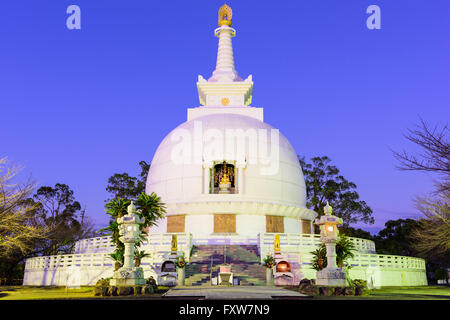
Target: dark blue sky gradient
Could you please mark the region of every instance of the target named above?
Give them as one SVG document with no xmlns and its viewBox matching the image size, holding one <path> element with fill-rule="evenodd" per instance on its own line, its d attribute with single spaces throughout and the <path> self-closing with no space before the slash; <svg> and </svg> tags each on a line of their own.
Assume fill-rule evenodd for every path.
<svg viewBox="0 0 450 320">
<path fill-rule="evenodd" d="M 40 185 L 68 184 L 98 226 L 106 224 L 108 217 L 104 212 L 105 189 L 108 177 L 117 172 L 138 173 L 138 161 L 143 160 L 150 162 L 159 143 L 172 129 L 186 120 L 187 108 L 199 106 L 196 84 L 198 74 L 209 77 L 215 66 L 217 43 L 212 31 L 217 27 L 217 11 L 224 1 L 181 1 L 5 0 L 0 2 L 0 155 L 26 166 L 21 176 L 24 180 L 31 174 Z M 238 32 L 233 41 L 236 67 L 242 78 L 252 74 L 254 82 L 253 106 L 265 108 L 265 121 L 278 128 L 288 138 L 299 155 L 314 156 L 328 155 L 346 178 L 356 183 L 360 195 L 373 209 L 376 222 L 371 226 L 358 225 L 373 232 L 382 227 L 387 220 L 418 216 L 411 199 L 432 190 L 434 176 L 426 174 L 398 171 L 390 149 L 417 151 L 402 135 L 419 122 L 419 116 L 432 125 L 446 123 L 449 117 L 450 83 L 450 0 L 418 1 L 343 0 L 263 1 L 226 1 L 233 8 L 233 26 Z M 66 8 L 71 4 L 80 5 L 82 13 L 82 29 L 77 31 L 66 29 Z M 366 8 L 372 4 L 380 5 L 382 14 L 382 30 L 368 30 Z"/>
</svg>

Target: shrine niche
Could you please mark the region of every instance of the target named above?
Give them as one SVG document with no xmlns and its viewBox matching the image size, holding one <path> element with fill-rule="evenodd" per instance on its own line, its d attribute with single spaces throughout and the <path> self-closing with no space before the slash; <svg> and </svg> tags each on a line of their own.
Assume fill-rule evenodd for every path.
<svg viewBox="0 0 450 320">
<path fill-rule="evenodd" d="M 235 183 L 235 165 L 222 161 L 224 162 L 214 165 L 213 170 L 213 188 L 212 193 L 221 194 L 233 194 L 236 192 Z"/>
<path fill-rule="evenodd" d="M 278 216 L 266 215 L 266 232 L 271 233 L 284 233 L 284 217 L 282 216 Z"/>
<path fill-rule="evenodd" d="M 161 268 L 161 272 L 176 272 L 176 266 L 174 262 L 172 261 L 166 261 L 162 264 Z"/>
<path fill-rule="evenodd" d="M 170 216 L 167 216 L 167 233 L 181 233 L 185 232 L 185 215 L 174 215 Z"/>
<path fill-rule="evenodd" d="M 236 231 L 236 215 L 232 214 L 215 214 L 214 217 L 214 233 L 235 233 Z"/>
</svg>

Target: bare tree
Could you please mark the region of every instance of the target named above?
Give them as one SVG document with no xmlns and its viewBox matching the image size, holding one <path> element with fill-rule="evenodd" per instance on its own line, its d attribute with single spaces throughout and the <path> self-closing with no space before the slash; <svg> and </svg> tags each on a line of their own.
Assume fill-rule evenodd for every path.
<svg viewBox="0 0 450 320">
<path fill-rule="evenodd" d="M 400 165 L 396 166 L 401 170 L 408 170 L 438 173 L 444 180 L 437 185 L 437 192 L 445 190 L 449 191 L 450 181 L 450 165 L 449 161 L 450 157 L 450 149 L 449 130 L 447 124 L 440 128 L 437 125 L 433 128 L 431 128 L 420 118 L 420 125 L 417 125 L 415 129 L 408 129 L 408 133 L 404 137 L 421 148 L 421 152 L 418 154 L 410 154 L 404 150 L 401 152 L 397 152 L 393 151 L 394 157 L 399 161 Z"/>
<path fill-rule="evenodd" d="M 448 267 L 450 263 L 450 188 L 450 149 L 449 130 L 447 124 L 440 128 L 437 126 L 431 128 L 420 118 L 420 123 L 414 130 L 409 130 L 405 137 L 410 141 L 420 147 L 421 151 L 417 154 L 411 154 L 405 151 L 401 152 L 393 152 L 395 157 L 401 164 L 397 167 L 401 170 L 410 170 L 436 173 L 440 179 L 436 184 L 436 190 L 426 197 L 417 197 L 415 202 L 417 209 L 425 216 L 418 221 L 418 228 L 412 232 L 412 238 L 415 240 L 414 247 L 422 257 L 439 265 Z"/>
<path fill-rule="evenodd" d="M 426 257 L 432 260 L 436 260 L 445 265 L 450 265 L 450 192 L 442 192 L 439 196 L 435 196 L 432 198 L 426 198 L 418 197 L 416 200 L 416 205 L 418 209 L 426 218 L 418 221 L 420 227 L 412 232 L 412 238 L 416 240 L 414 247 L 422 257 Z"/>
<path fill-rule="evenodd" d="M 20 250 L 23 254 L 33 249 L 33 240 L 45 238 L 49 230 L 35 215 L 36 204 L 30 202 L 28 199 L 35 187 L 35 184 L 29 181 L 23 184 L 13 183 L 14 178 L 22 169 L 20 166 L 12 165 L 8 162 L 6 157 L 0 159 L 0 257 L 8 254 L 13 251 Z"/>
</svg>

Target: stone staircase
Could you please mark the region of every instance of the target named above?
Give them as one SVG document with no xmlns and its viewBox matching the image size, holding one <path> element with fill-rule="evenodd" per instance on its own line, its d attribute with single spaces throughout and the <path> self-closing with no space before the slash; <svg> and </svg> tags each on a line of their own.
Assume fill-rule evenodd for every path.
<svg viewBox="0 0 450 320">
<path fill-rule="evenodd" d="M 186 266 L 185 283 L 188 286 L 199 286 L 211 284 L 211 273 L 213 278 L 218 276 L 219 265 L 226 263 L 230 265 L 234 277 L 240 278 L 240 284 L 252 286 L 257 285 L 265 285 L 265 268 L 259 263 L 259 251 L 257 245 L 198 245 L 193 247 L 190 263 Z M 211 270 L 211 263 L 212 265 L 212 273 Z"/>
</svg>

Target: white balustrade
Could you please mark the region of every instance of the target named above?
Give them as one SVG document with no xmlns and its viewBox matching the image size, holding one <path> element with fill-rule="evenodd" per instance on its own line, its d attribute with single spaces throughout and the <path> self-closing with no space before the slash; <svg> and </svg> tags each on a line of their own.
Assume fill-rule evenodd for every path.
<svg viewBox="0 0 450 320">
<path fill-rule="evenodd" d="M 25 272 L 36 275 L 47 270 L 58 270 L 58 272 L 69 272 L 70 268 L 80 268 L 84 270 L 95 269 L 105 275 L 113 269 L 114 261 L 109 255 L 115 248 L 111 243 L 111 237 L 107 236 L 81 240 L 75 246 L 76 253 L 72 254 L 37 257 L 26 259 Z M 420 281 L 426 284 L 425 267 L 425 261 L 419 258 L 402 256 L 376 254 L 373 241 L 356 238 L 350 238 L 357 249 L 354 253 L 354 258 L 348 261 L 354 271 L 373 269 L 385 272 L 395 272 L 399 271 L 414 274 L 420 274 Z M 282 252 L 291 264 L 300 265 L 305 274 L 312 276 L 312 253 L 320 244 L 320 236 L 313 234 L 280 234 L 280 244 Z M 142 259 L 141 264 L 146 272 L 152 272 L 153 266 L 158 266 L 167 259 L 171 252 L 172 234 L 150 234 L 145 240 L 140 249 L 151 255 Z M 254 244 L 259 246 L 261 258 L 262 259 L 268 254 L 273 255 L 275 233 L 261 233 L 258 238 L 220 235 L 212 240 L 218 244 L 219 239 L 224 239 L 224 244 Z M 177 233 L 178 254 L 184 253 L 188 259 L 193 243 L 192 233 Z M 205 239 L 195 239 L 195 245 L 210 244 L 211 238 Z M 90 279 L 89 283 L 95 280 Z M 202 244 L 202 240 L 207 241 Z"/>
</svg>

